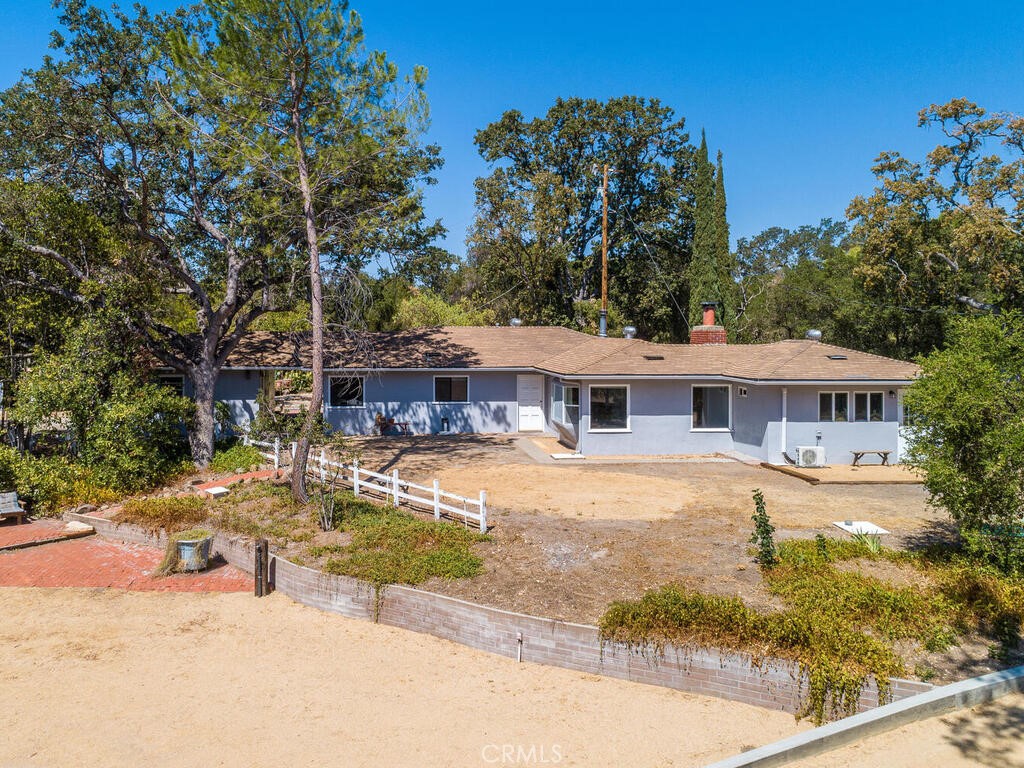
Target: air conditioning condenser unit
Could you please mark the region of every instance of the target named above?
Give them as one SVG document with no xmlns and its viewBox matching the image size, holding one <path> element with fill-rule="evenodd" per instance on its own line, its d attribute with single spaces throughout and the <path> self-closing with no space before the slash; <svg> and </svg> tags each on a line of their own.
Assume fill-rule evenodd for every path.
<svg viewBox="0 0 1024 768">
<path fill-rule="evenodd" d="M 804 467 L 821 467 L 825 466 L 825 450 L 823 446 L 797 446 L 796 450 L 797 454 L 797 466 Z"/>
</svg>

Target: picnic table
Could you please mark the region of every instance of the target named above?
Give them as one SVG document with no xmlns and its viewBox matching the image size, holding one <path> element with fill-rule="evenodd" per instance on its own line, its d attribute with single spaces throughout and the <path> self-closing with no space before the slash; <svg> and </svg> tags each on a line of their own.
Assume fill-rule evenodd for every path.
<svg viewBox="0 0 1024 768">
<path fill-rule="evenodd" d="M 857 467 L 864 456 L 868 454 L 875 454 L 879 456 L 881 460 L 881 466 L 889 466 L 889 455 L 893 452 L 890 450 L 853 450 L 851 452 L 853 456 L 853 466 Z"/>
</svg>

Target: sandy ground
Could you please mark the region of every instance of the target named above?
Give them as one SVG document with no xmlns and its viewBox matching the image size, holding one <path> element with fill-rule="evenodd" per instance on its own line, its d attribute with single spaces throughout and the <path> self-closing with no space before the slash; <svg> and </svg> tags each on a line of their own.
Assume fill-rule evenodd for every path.
<svg viewBox="0 0 1024 768">
<path fill-rule="evenodd" d="M 789 715 L 720 700 L 505 659 L 427 636 L 349 619 L 300 606 L 281 596 L 151 594 L 107 590 L 0 588 L 0 711 L 6 712 L 0 744 L 0 766 L 159 765 L 220 766 L 457 766 L 531 764 L 594 766 L 699 766 L 804 729 Z"/>
<path fill-rule="evenodd" d="M 786 474 L 734 461 L 709 463 L 679 462 L 589 463 L 551 461 L 531 438 L 493 435 L 462 435 L 455 437 L 425 436 L 351 439 L 362 466 L 385 472 L 398 468 L 402 477 L 428 485 L 437 477 L 443 489 L 473 497 L 487 489 L 492 541 L 478 547 L 486 572 L 470 580 L 435 581 L 422 585 L 427 589 L 510 610 L 594 624 L 612 601 L 639 598 L 645 591 L 674 581 L 710 593 L 741 596 L 758 609 L 775 606 L 749 553 L 753 488 L 763 490 L 778 537 L 846 536 L 831 524 L 838 519 L 869 520 L 892 532 L 885 544 L 906 543 L 942 534 L 938 513 L 926 505 L 926 494 L 919 484 L 812 484 Z"/>
<path fill-rule="evenodd" d="M 762 488 L 767 500 L 776 526 L 819 530 L 837 519 L 874 519 L 888 529 L 905 531 L 927 526 L 936 519 L 936 512 L 925 505 L 925 493 L 920 485 L 859 484 L 813 485 L 784 473 L 739 463 L 647 462 L 612 464 L 589 464 L 582 462 L 538 463 L 517 446 L 517 441 L 537 439 L 486 435 L 462 435 L 451 439 L 428 436 L 351 439 L 362 466 L 385 472 L 398 468 L 402 476 L 424 484 L 437 477 L 443 489 L 474 498 L 486 489 L 490 507 L 511 512 L 598 520 L 655 521 L 694 512 L 719 515 L 725 524 L 739 517 L 749 522 L 752 488 Z M 897 467 L 865 467 L 861 469 L 841 467 L 835 469 L 845 478 L 857 472 L 874 480 L 882 473 L 905 480 L 905 470 Z"/>
<path fill-rule="evenodd" d="M 992 768 L 1024 768 L 1024 695 L 1017 694 L 1005 697 L 986 705 L 918 722 L 806 760 L 789 764 L 794 768 L 874 768 L 879 765 L 888 768 L 918 768 L 922 766 L 949 768 L 988 766 Z"/>
</svg>

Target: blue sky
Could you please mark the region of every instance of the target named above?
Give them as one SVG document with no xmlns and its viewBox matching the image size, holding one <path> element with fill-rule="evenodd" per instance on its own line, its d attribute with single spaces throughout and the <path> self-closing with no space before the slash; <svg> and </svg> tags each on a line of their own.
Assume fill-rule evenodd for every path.
<svg viewBox="0 0 1024 768">
<path fill-rule="evenodd" d="M 512 107 L 530 116 L 544 113 L 557 96 L 609 97 L 626 94 L 656 97 L 686 118 L 692 137 L 705 127 L 711 149 L 723 150 L 732 236 L 751 236 L 771 225 L 794 227 L 828 217 L 841 218 L 850 199 L 873 188 L 870 165 L 880 151 L 894 148 L 917 159 L 942 139 L 938 131 L 916 127 L 918 109 L 964 95 L 990 110 L 1024 112 L 1024 17 L 1018 2 L 955 3 L 949 2 L 770 3 L 550 2 L 422 2 L 363 0 L 352 3 L 363 17 L 369 46 L 385 50 L 407 72 L 415 63 L 428 66 L 432 122 L 429 139 L 440 144 L 447 164 L 427 193 L 428 215 L 441 218 L 450 231 L 447 247 L 461 255 L 473 211 L 473 180 L 488 171 L 472 145 L 474 133 Z M 38 64 L 57 16 L 46 0 L 0 1 L 0 88 L 13 83 L 21 69 Z M 153 10 L 177 6 L 177 2 L 148 2 Z"/>
</svg>

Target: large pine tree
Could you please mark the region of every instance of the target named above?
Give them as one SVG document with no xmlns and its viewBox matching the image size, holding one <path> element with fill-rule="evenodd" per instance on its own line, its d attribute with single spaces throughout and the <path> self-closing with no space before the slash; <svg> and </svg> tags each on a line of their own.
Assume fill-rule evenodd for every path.
<svg viewBox="0 0 1024 768">
<path fill-rule="evenodd" d="M 713 167 L 709 161 L 706 138 L 702 129 L 701 143 L 695 161 L 695 223 L 691 263 L 689 267 L 689 314 L 691 325 L 700 325 L 702 320 L 701 304 L 705 302 L 721 302 L 723 298 L 718 268 L 714 176 Z"/>
</svg>

